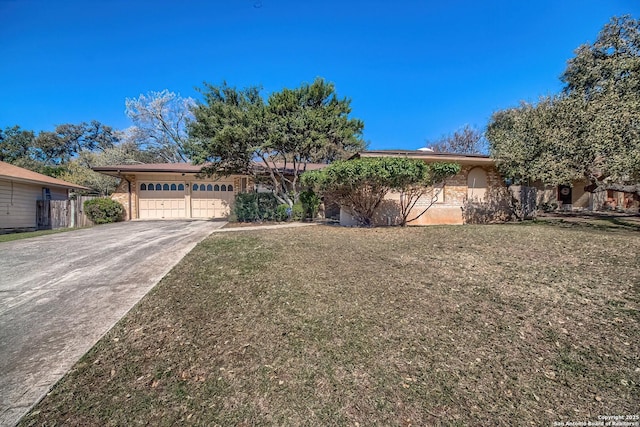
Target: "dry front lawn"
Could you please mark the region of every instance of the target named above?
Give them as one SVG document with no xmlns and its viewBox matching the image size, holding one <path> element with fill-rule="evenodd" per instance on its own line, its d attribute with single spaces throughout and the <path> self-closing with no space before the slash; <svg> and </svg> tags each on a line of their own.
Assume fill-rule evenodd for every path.
<svg viewBox="0 0 640 427">
<path fill-rule="evenodd" d="M 31 413 L 22 420 L 22 425 L 385 425 L 393 426 L 454 425 L 550 425 L 554 422 L 597 421 L 600 415 L 636 415 L 640 406 L 640 268 L 640 232 L 589 227 L 532 224 L 518 225 L 353 229 L 325 226 L 217 234 L 204 241 L 94 347 Z"/>
</svg>

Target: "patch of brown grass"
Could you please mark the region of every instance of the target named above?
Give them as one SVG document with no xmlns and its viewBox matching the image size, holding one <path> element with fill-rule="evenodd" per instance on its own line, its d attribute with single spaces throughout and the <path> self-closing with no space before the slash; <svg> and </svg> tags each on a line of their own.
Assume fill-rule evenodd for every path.
<svg viewBox="0 0 640 427">
<path fill-rule="evenodd" d="M 639 268 L 640 238 L 639 234 L 530 225 L 451 227 L 352 229 L 326 226 L 214 235 L 198 246 L 167 277 L 100 341 L 23 421 L 21 425 L 174 425 L 179 424 L 212 425 L 549 425 L 555 421 L 595 421 L 599 415 L 636 414 L 640 397 Z"/>
</svg>

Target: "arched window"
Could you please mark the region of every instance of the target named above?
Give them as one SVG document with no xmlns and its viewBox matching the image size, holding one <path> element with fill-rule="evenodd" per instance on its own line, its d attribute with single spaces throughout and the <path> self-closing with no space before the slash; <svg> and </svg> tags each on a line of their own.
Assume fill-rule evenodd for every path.
<svg viewBox="0 0 640 427">
<path fill-rule="evenodd" d="M 149 183 L 147 188 L 149 192 L 150 191 L 153 191 L 154 189 L 154 185 L 153 183 Z"/>
<path fill-rule="evenodd" d="M 467 197 L 471 200 L 484 201 L 485 199 L 487 188 L 487 174 L 485 170 L 479 167 L 475 167 L 469 171 L 467 178 L 467 184 L 468 190 Z"/>
<path fill-rule="evenodd" d="M 227 191 L 233 191 L 233 187 L 230 183 L 227 187 Z"/>
<path fill-rule="evenodd" d="M 146 191 L 147 187 L 145 183 L 142 183 L 140 187 L 141 192 L 142 191 Z"/>
<path fill-rule="evenodd" d="M 161 191 L 162 189 L 161 183 L 160 185 L 159 183 L 155 185 L 155 190 L 157 191 Z"/>
<path fill-rule="evenodd" d="M 200 191 L 205 191 L 206 188 L 204 184 L 200 184 Z"/>
<path fill-rule="evenodd" d="M 213 186 L 210 184 L 208 184 L 207 187 L 207 191 L 213 191 Z"/>
<path fill-rule="evenodd" d="M 214 187 L 214 191 L 220 191 L 220 187 L 217 183 Z"/>
<path fill-rule="evenodd" d="M 178 187 L 178 191 L 184 191 L 185 188 L 183 184 L 179 184 Z"/>
<path fill-rule="evenodd" d="M 177 189 L 177 187 L 175 183 L 172 183 L 171 186 L 171 191 L 176 191 Z"/>
<path fill-rule="evenodd" d="M 163 191 L 169 191 L 170 189 L 169 183 L 168 185 L 166 182 L 163 186 Z"/>
<path fill-rule="evenodd" d="M 194 191 L 198 191 L 198 186 L 197 184 L 193 184 L 192 190 Z"/>
<path fill-rule="evenodd" d="M 223 184 L 221 187 L 221 190 L 219 191 L 227 191 L 226 187 L 227 186 Z"/>
</svg>

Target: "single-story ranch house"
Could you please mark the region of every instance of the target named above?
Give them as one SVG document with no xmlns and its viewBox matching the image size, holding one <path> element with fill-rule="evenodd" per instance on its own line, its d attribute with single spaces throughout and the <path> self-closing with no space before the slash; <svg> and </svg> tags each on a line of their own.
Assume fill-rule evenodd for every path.
<svg viewBox="0 0 640 427">
<path fill-rule="evenodd" d="M 234 198 L 238 192 L 255 191 L 256 187 L 248 175 L 233 175 L 217 178 L 207 178 L 198 176 L 202 166 L 185 163 L 171 164 L 135 164 L 94 167 L 95 171 L 122 179 L 112 197 L 123 205 L 128 219 L 211 218 L 227 218 L 230 213 Z M 418 202 L 413 211 L 421 212 L 425 206 L 436 200 L 426 213 L 409 225 L 450 224 L 461 224 L 465 222 L 463 208 L 466 200 L 485 201 L 494 189 L 506 188 L 504 181 L 497 171 L 494 160 L 484 155 L 465 155 L 438 153 L 428 150 L 376 150 L 358 153 L 355 157 L 405 157 L 422 160 L 429 163 L 438 162 L 455 162 L 462 166 L 461 172 L 446 181 L 445 185 Z M 575 185 L 568 190 L 563 187 L 540 187 L 538 202 L 554 202 L 566 208 L 586 209 L 592 207 L 592 196 L 582 185 Z M 399 194 L 391 193 L 380 208 L 374 222 L 378 225 L 397 224 L 397 207 L 393 200 L 398 200 Z M 340 221 L 342 225 L 351 225 L 355 222 L 346 211 L 341 210 Z M 323 168 L 325 164 L 307 164 L 307 170 Z"/>
<path fill-rule="evenodd" d="M 0 232 L 10 230 L 35 230 L 37 226 L 37 201 L 48 200 L 68 200 L 70 190 L 89 190 L 88 188 L 38 173 L 0 161 Z"/>
</svg>

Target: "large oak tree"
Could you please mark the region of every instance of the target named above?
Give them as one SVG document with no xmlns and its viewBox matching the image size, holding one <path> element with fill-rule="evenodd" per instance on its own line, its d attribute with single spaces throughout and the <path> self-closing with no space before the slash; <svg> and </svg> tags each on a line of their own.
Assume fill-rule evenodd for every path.
<svg viewBox="0 0 640 427">
<path fill-rule="evenodd" d="M 569 184 L 576 179 L 587 179 L 596 186 L 607 182 L 627 183 L 640 181 L 640 21 L 626 16 L 613 18 L 602 30 L 594 43 L 580 46 L 575 52 L 575 57 L 569 60 L 561 81 L 565 83 L 563 92 L 554 96 L 542 98 L 537 104 L 523 103 L 518 107 L 496 112 L 489 123 L 486 136 L 490 144 L 490 150 L 502 173 L 520 182 L 540 180 L 548 184 Z"/>
</svg>

